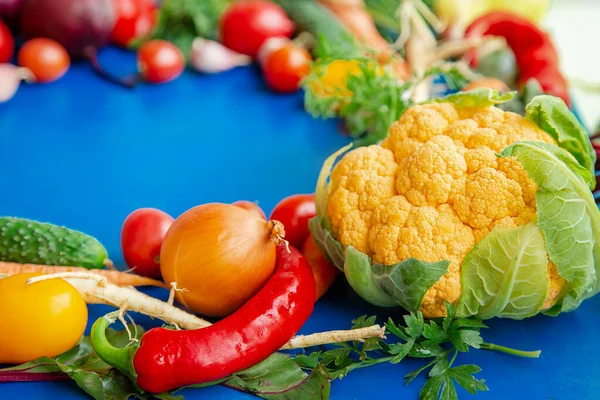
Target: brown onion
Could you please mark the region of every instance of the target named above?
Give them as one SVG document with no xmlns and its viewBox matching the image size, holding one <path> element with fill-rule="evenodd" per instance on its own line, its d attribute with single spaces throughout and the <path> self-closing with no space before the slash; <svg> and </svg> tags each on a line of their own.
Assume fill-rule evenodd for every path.
<svg viewBox="0 0 600 400">
<path fill-rule="evenodd" d="M 229 204 L 211 203 L 192 208 L 177 218 L 165 236 L 160 255 L 162 276 L 167 284 L 175 282 L 178 288 L 183 290 L 176 293 L 176 299 L 189 309 L 203 315 L 218 317 L 226 316 L 235 311 L 260 290 L 274 271 L 276 258 L 276 244 L 282 243 L 285 232 L 282 224 L 277 221 L 267 221 L 244 209 Z"/>
</svg>

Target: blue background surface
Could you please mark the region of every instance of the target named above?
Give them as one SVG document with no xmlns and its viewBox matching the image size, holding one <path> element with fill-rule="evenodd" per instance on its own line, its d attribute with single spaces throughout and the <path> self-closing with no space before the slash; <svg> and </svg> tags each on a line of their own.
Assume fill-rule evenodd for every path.
<svg viewBox="0 0 600 400">
<path fill-rule="evenodd" d="M 62 80 L 48 85 L 23 85 L 12 101 L 0 105 L 0 215 L 12 215 L 66 225 L 93 235 L 105 244 L 112 259 L 122 266 L 119 238 L 121 225 L 127 214 L 139 207 L 157 207 L 175 216 L 198 204 L 215 201 L 257 200 L 267 213 L 282 197 L 299 192 L 312 192 L 322 163 L 327 156 L 348 141 L 337 130 L 337 122 L 316 120 L 303 110 L 302 95 L 280 96 L 267 91 L 256 69 L 244 68 L 213 76 L 202 76 L 189 71 L 173 83 L 157 86 L 141 85 L 131 92 L 107 83 L 94 76 L 88 65 L 75 65 Z M 484 369 L 477 377 L 485 379 L 490 391 L 476 396 L 481 399 L 582 400 L 600 398 L 600 297 L 586 301 L 577 311 L 554 318 L 539 316 L 524 321 L 492 320 L 483 335 L 486 341 L 528 350 L 542 349 L 541 359 L 529 360 L 481 350 L 459 355 L 457 363 L 476 363 Z M 423 364 L 418 360 L 407 360 L 397 365 L 381 365 L 352 372 L 349 376 L 332 384 L 332 399 L 416 398 L 425 380 L 421 377 L 405 388 L 402 376 Z M 302 333 L 349 328 L 353 317 L 378 314 L 380 323 L 389 317 L 400 318 L 401 312 L 370 307 L 350 291 L 340 279 L 331 291 L 317 303 L 314 313 L 302 329 Z M 86 398 L 73 382 L 0 384 L 0 399 L 77 399 Z M 182 391 L 187 399 L 249 399 L 254 397 L 221 387 Z M 108 48 L 102 55 L 102 62 L 115 72 L 124 73 L 135 69 L 134 55 Z M 90 323 L 110 310 L 108 306 L 90 306 Z M 136 315 L 136 321 L 149 328 L 159 323 Z M 150 293 L 166 299 L 167 292 L 157 288 Z M 460 390 L 458 395 L 465 400 L 472 396 Z"/>
</svg>

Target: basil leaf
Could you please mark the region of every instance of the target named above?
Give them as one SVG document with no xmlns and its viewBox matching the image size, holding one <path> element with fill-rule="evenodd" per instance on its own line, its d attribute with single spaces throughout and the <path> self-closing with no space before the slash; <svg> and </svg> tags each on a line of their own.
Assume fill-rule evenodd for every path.
<svg viewBox="0 0 600 400">
<path fill-rule="evenodd" d="M 535 123 L 554 138 L 559 146 L 573 155 L 580 165 L 587 169 L 593 174 L 595 170 L 596 154 L 589 138 L 589 134 L 566 105 L 564 101 L 557 97 L 546 95 L 541 95 L 535 97 L 526 107 L 526 117 Z M 590 189 L 594 190 L 595 184 L 595 179 L 590 181 Z"/>
<path fill-rule="evenodd" d="M 494 229 L 468 253 L 463 263 L 461 272 L 462 292 L 457 311 L 461 317 L 477 316 L 482 319 L 497 317 L 506 317 L 516 319 L 521 319 L 537 314 L 542 307 L 549 291 L 549 282 L 547 274 L 547 257 L 543 234 L 534 222 L 514 229 Z"/>
<path fill-rule="evenodd" d="M 344 265 L 344 271 L 349 284 L 359 295 L 372 304 L 387 307 L 398 305 L 409 311 L 417 311 L 426 292 L 447 272 L 450 262 L 445 260 L 433 263 L 425 262 L 412 258 L 389 266 L 376 263 L 372 264 L 369 257 L 349 245 L 346 250 L 346 261 Z"/>
<path fill-rule="evenodd" d="M 308 375 L 299 367 L 293 359 L 282 353 L 274 353 L 268 358 L 252 367 L 235 374 L 221 385 L 250 393 L 265 399 L 290 400 L 298 400 L 310 398 L 328 399 L 330 392 L 330 378 L 325 369 L 319 365 Z"/>
</svg>

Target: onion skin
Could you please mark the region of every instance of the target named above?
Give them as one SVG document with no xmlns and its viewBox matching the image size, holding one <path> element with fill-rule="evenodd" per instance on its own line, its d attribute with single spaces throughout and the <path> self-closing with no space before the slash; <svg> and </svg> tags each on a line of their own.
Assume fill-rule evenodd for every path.
<svg viewBox="0 0 600 400">
<path fill-rule="evenodd" d="M 39 37 L 46 37 L 56 40 L 64 46 L 72 57 L 78 58 L 89 57 L 90 53 L 104 46 L 108 43 L 116 20 L 116 16 L 112 0 L 25 0 L 21 14 L 21 30 L 28 38 Z"/>
<path fill-rule="evenodd" d="M 220 317 L 227 316 L 238 309 L 261 289 L 273 273 L 276 261 L 276 243 L 282 243 L 283 225 L 275 221 L 267 221 L 244 209 L 230 204 L 211 203 L 192 208 L 177 218 L 167 233 L 161 249 L 161 274 L 167 284 L 176 283 L 177 287 L 185 290 L 176 293 L 176 299 L 189 309 L 205 316 Z"/>
</svg>

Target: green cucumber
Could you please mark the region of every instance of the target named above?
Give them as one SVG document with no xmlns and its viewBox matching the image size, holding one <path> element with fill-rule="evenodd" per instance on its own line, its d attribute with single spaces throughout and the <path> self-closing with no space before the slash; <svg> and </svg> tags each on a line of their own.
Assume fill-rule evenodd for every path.
<svg viewBox="0 0 600 400">
<path fill-rule="evenodd" d="M 108 259 L 107 251 L 97 239 L 83 233 L 60 226 L 20 218 L 6 217 L 0 217 L 0 261 L 9 262 L 50 265 L 77 266 L 93 269 L 103 268 Z"/>
</svg>

